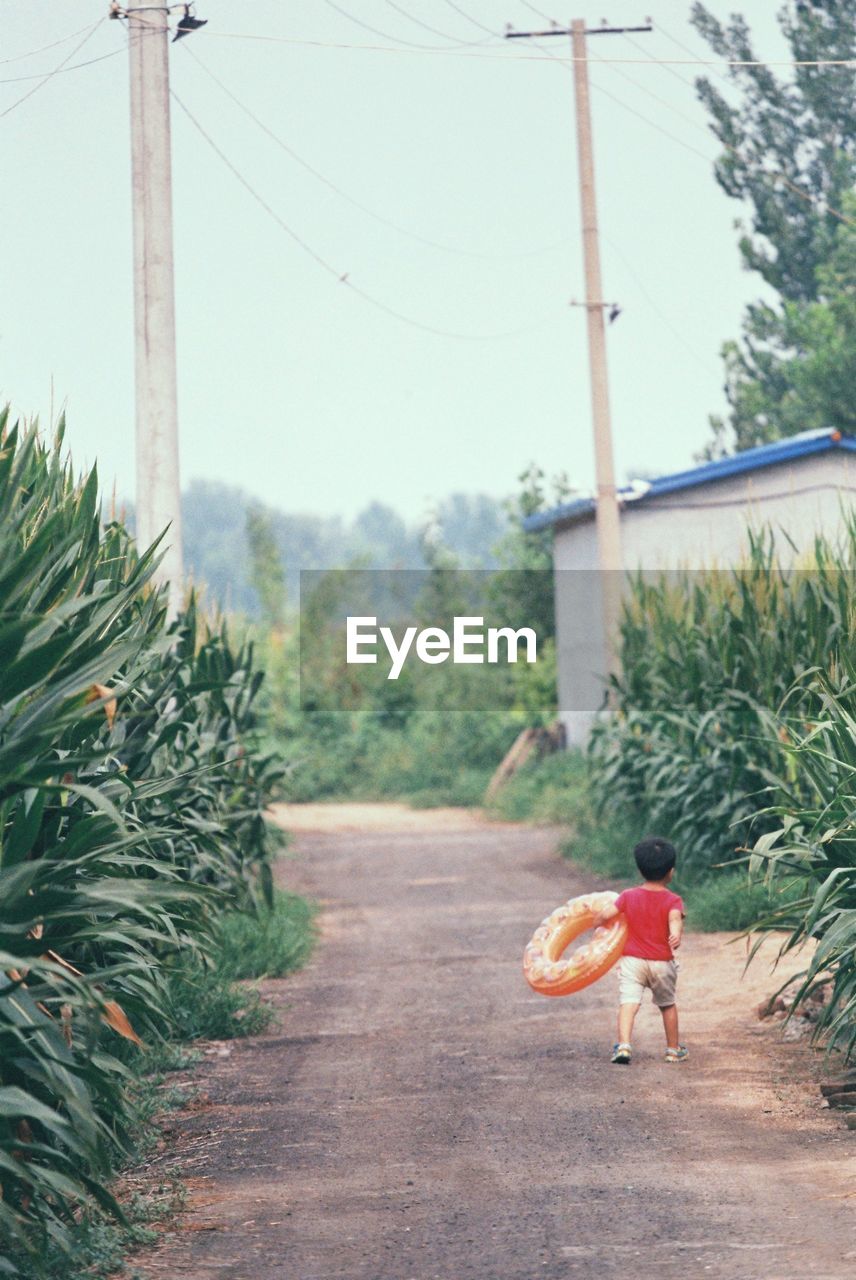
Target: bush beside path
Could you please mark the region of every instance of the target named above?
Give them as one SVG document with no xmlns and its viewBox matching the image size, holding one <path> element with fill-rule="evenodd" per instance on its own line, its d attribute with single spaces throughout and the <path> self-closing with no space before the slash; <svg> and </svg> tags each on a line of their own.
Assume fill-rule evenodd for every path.
<svg viewBox="0 0 856 1280">
<path fill-rule="evenodd" d="M 790 1280 L 850 1280 L 856 1260 L 853 1138 L 837 1115 L 820 1109 L 817 1057 L 803 1044 L 782 1044 L 780 1027 L 754 1020 L 753 1009 L 800 961 L 773 977 L 761 954 L 742 980 L 745 951 L 723 934 L 688 935 L 682 955 L 683 1034 L 693 1058 L 678 1068 L 662 1063 L 660 1020 L 646 1006 L 639 1018 L 635 1064 L 628 1070 L 608 1066 L 616 992 L 611 975 L 576 996 L 551 1002 L 528 991 L 520 972 L 521 951 L 540 918 L 559 901 L 604 883 L 556 857 L 558 830 L 487 822 L 464 810 L 413 812 L 396 806 L 281 806 L 277 816 L 295 835 L 296 858 L 280 864 L 283 886 L 319 900 L 321 938 L 312 961 L 298 975 L 265 986 L 279 1013 L 280 1027 L 207 1058 L 195 1077 L 206 1103 L 180 1115 L 170 1165 L 190 1182 L 189 1210 L 181 1224 L 137 1264 L 145 1277 L 388 1280 L 486 1280 L 639 1275 Z"/>
</svg>

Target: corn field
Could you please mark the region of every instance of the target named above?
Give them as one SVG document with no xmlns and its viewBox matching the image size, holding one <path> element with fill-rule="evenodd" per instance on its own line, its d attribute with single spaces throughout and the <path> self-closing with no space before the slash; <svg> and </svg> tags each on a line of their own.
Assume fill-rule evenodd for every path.
<svg viewBox="0 0 856 1280">
<path fill-rule="evenodd" d="M 840 546 L 816 543 L 810 568 L 782 569 L 777 561 L 772 534 L 755 539 L 746 565 L 735 570 L 639 575 L 634 579 L 622 614 L 620 675 L 611 680 L 615 713 L 596 727 L 590 748 L 593 779 L 604 806 L 633 814 L 642 828 L 664 832 L 678 845 L 685 882 L 701 882 L 723 864 L 746 859 L 746 848 L 755 849 L 748 866 L 756 879 L 762 874 L 781 903 L 757 927 L 790 929 L 790 947 L 812 938 L 818 945 L 805 977 L 808 987 L 833 977 L 835 997 L 820 1026 L 830 1041 L 852 1052 L 856 1039 L 856 674 L 851 653 L 856 611 L 856 521 L 851 521 Z"/>
<path fill-rule="evenodd" d="M 62 452 L 62 428 L 50 446 L 31 428 L 10 427 L 5 414 L 0 419 L 0 978 L 0 1274 L 16 1274 L 8 1255 L 38 1258 L 47 1247 L 63 1246 L 79 1208 L 92 1200 L 120 1215 L 107 1187 L 112 1168 L 130 1145 L 123 1091 L 128 1043 L 154 1042 L 165 1025 L 165 982 L 171 967 L 205 955 L 219 907 L 246 905 L 271 892 L 271 841 L 262 813 L 279 774 L 276 765 L 252 749 L 253 704 L 260 682 L 250 646 L 233 647 L 224 625 L 205 625 L 192 598 L 177 620 L 167 625 L 165 597 L 150 585 L 158 548 L 139 554 L 120 521 L 102 524 L 97 474 L 76 478 Z"/>
</svg>

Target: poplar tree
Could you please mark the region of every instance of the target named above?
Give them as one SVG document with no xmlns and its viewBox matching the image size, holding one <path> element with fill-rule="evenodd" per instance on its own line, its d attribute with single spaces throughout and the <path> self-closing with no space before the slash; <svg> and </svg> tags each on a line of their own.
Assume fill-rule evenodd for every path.
<svg viewBox="0 0 856 1280">
<path fill-rule="evenodd" d="M 744 265 L 765 283 L 768 296 L 747 306 L 741 338 L 723 345 L 729 414 L 711 418 L 713 437 L 703 456 L 714 457 L 820 426 L 853 431 L 856 422 L 852 393 L 856 364 L 856 69 L 852 66 L 796 66 L 778 71 L 773 66 L 731 66 L 724 89 L 713 76 L 700 77 L 695 84 L 708 113 L 712 130 L 724 148 L 714 170 L 720 187 L 747 208 L 747 216 L 738 220 L 740 254 Z M 794 63 L 856 59 L 856 6 L 848 0 L 799 1 L 782 9 L 777 17 Z M 724 24 L 698 1 L 692 9 L 692 22 L 719 59 L 747 63 L 759 60 L 746 18 L 735 14 Z"/>
</svg>

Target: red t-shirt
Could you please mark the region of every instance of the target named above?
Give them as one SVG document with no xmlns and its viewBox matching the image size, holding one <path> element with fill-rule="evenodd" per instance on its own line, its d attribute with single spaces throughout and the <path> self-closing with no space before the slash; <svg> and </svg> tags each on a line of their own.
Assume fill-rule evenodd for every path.
<svg viewBox="0 0 856 1280">
<path fill-rule="evenodd" d="M 625 914 L 628 925 L 628 932 L 623 955 L 652 960 L 670 960 L 674 957 L 668 941 L 669 931 L 668 917 L 670 911 L 677 910 L 684 914 L 684 904 L 679 896 L 667 889 L 651 890 L 638 886 L 621 893 L 614 904 L 617 910 Z"/>
</svg>

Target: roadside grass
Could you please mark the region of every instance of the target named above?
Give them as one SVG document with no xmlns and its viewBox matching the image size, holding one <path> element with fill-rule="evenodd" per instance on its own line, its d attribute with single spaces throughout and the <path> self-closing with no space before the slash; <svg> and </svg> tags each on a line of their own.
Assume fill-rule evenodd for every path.
<svg viewBox="0 0 856 1280">
<path fill-rule="evenodd" d="M 415 809 L 427 809 L 443 807 L 457 807 L 474 808 L 482 805 L 486 788 L 490 780 L 492 769 L 461 769 L 453 778 L 448 781 L 402 793 L 401 799 Z"/>
<path fill-rule="evenodd" d="M 221 975 L 232 980 L 282 977 L 301 967 L 309 957 L 315 940 L 315 905 L 298 895 L 277 890 L 272 908 L 261 907 L 258 914 L 231 912 L 222 917 L 220 930 L 223 946 L 218 968 Z"/>
<path fill-rule="evenodd" d="M 159 1119 L 193 1100 L 194 1088 L 169 1083 L 172 1074 L 192 1068 L 202 1057 L 193 1042 L 208 1039 L 230 1039 L 258 1034 L 272 1023 L 274 1012 L 261 996 L 253 980 L 284 976 L 299 969 L 310 956 L 315 939 L 315 905 L 298 895 L 277 890 L 272 908 L 261 906 L 258 912 L 226 911 L 218 922 L 216 946 L 204 967 L 195 956 L 168 972 L 166 1006 L 172 1025 L 164 1039 L 149 1041 L 143 1051 L 125 1042 L 116 1049 L 129 1072 L 125 1092 L 131 1118 L 129 1129 L 134 1135 L 134 1149 L 123 1164 L 112 1189 L 122 1206 L 127 1222 L 119 1222 L 95 1207 L 84 1212 L 74 1228 L 71 1252 L 50 1245 L 36 1263 L 19 1255 L 11 1259 L 21 1280 L 103 1280 L 120 1272 L 124 1280 L 141 1280 L 138 1272 L 125 1266 L 129 1254 L 157 1242 L 156 1225 L 168 1224 L 184 1208 L 185 1191 L 179 1177 L 149 1183 L 145 1167 L 161 1135 Z"/>
</svg>

